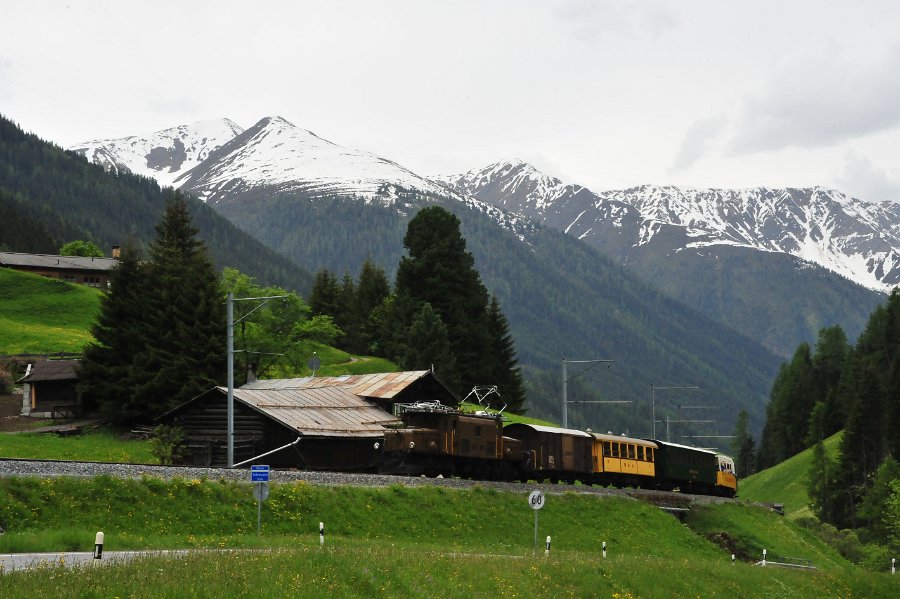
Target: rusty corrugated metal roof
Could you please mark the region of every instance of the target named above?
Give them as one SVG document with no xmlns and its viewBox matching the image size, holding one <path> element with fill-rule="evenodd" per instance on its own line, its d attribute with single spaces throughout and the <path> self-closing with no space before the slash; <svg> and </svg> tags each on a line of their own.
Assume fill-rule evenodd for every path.
<svg viewBox="0 0 900 599">
<path fill-rule="evenodd" d="M 303 435 L 312 436 L 379 437 L 384 435 L 384 425 L 397 424 L 399 420 L 386 411 L 358 396 L 346 388 L 334 385 L 310 388 L 277 388 L 251 389 L 246 386 L 234 390 L 235 399 L 260 412 Z M 227 394 L 225 386 L 218 388 Z"/>
<path fill-rule="evenodd" d="M 379 373 L 360 375 L 347 375 L 335 377 L 311 377 L 288 379 L 278 379 L 258 380 L 244 385 L 240 389 L 261 390 L 309 389 L 327 387 L 339 387 L 346 388 L 350 393 L 363 397 L 391 399 L 415 382 L 432 372 L 428 370 L 385 373 Z"/>
</svg>

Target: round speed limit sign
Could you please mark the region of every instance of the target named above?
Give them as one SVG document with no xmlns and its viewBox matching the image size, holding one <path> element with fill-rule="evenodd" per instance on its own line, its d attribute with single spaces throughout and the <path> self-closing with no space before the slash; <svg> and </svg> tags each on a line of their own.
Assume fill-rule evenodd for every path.
<svg viewBox="0 0 900 599">
<path fill-rule="evenodd" d="M 539 490 L 535 490 L 530 493 L 528 500 L 530 507 L 535 510 L 539 510 L 544 506 L 545 500 L 543 493 Z"/>
</svg>

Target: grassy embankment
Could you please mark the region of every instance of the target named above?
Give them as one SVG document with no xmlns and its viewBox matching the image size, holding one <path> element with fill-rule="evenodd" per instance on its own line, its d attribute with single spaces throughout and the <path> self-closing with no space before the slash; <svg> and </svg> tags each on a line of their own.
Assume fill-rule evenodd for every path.
<svg viewBox="0 0 900 599">
<path fill-rule="evenodd" d="M 79 352 L 92 338 L 89 330 L 99 308 L 101 294 L 99 290 L 82 285 L 77 285 L 0 267 L 0 354 Z"/>
<path fill-rule="evenodd" d="M 784 503 L 786 517 L 793 519 L 814 516 L 809 507 L 809 497 L 807 491 L 807 485 L 813 450 L 809 448 L 774 467 L 752 475 L 739 481 L 739 497 L 760 502 Z M 842 433 L 838 433 L 825 440 L 826 453 L 833 459 L 837 456 Z"/>
<path fill-rule="evenodd" d="M 694 509 L 685 525 L 652 506 L 624 498 L 565 493 L 551 495 L 541 513 L 538 554 L 532 555 L 533 517 L 525 502 L 528 489 L 516 494 L 485 489 L 320 487 L 303 483 L 272 483 L 270 499 L 263 504 L 263 532 L 256 536 L 256 506 L 248 483 L 202 480 L 122 480 L 100 477 L 93 479 L 0 478 L 0 522 L 8 531 L 0 537 L 0 552 L 27 551 L 91 550 L 95 531 L 105 531 L 107 551 L 142 548 L 208 548 L 216 551 L 193 553 L 183 558 L 149 558 L 126 564 L 70 571 L 52 565 L 35 571 L 0 574 L 1 596 L 145 596 L 150 588 L 154 597 L 282 596 L 436 596 L 747 597 L 896 596 L 897 579 L 853 567 L 807 531 L 766 510 L 746 505 L 719 505 Z M 729 552 L 705 539 L 707 534 L 724 532 L 752 558 L 765 546 L 770 554 L 810 558 L 821 571 L 809 572 L 756 567 L 747 562 L 731 565 Z M 326 549 L 318 548 L 318 521 L 327 523 Z M 543 540 L 549 533 L 553 540 L 551 557 L 543 557 Z M 600 542 L 607 541 L 608 559 L 600 558 Z"/>
</svg>

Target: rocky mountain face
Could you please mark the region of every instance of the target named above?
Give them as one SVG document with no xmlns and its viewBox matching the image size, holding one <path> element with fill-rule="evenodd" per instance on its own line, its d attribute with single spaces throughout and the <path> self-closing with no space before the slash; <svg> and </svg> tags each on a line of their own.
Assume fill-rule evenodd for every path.
<svg viewBox="0 0 900 599">
<path fill-rule="evenodd" d="M 694 189 L 649 185 L 623 190 L 596 192 L 544 175 L 528 164 L 516 160 L 501 162 L 457 176 L 441 178 L 459 190 L 490 203 L 535 219 L 600 247 L 618 247 L 618 255 L 628 257 L 630 249 L 652 244 L 664 235 L 666 248 L 672 252 L 715 246 L 730 246 L 789 255 L 822 267 L 870 289 L 886 293 L 900 282 L 900 204 L 865 202 L 837 191 L 817 187 L 801 189 Z M 617 237 L 622 243 L 611 244 L 609 237 Z"/>
<path fill-rule="evenodd" d="M 872 204 L 823 188 L 795 189 L 700 190 L 653 186 L 598 192 L 553 178 L 518 160 L 508 160 L 456 176 L 439 178 L 461 192 L 539 221 L 595 247 L 666 293 L 743 332 L 782 356 L 789 356 L 800 342 L 814 342 L 820 329 L 840 324 L 852 339 L 860 332 L 871 312 L 900 277 L 900 212 L 895 204 Z"/>
</svg>

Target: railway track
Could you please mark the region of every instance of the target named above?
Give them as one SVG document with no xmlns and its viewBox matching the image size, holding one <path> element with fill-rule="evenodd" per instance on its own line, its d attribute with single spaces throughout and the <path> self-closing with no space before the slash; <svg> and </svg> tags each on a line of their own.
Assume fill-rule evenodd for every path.
<svg viewBox="0 0 900 599">
<path fill-rule="evenodd" d="M 546 494 L 560 494 L 570 492 L 607 496 L 631 497 L 663 507 L 683 508 L 694 504 L 730 502 L 735 500 L 713 496 L 695 495 L 643 489 L 621 489 L 607 487 L 530 482 L 526 483 L 444 478 L 411 477 L 368 473 L 306 471 L 285 469 L 270 471 L 270 481 L 274 483 L 288 483 L 297 481 L 326 486 L 354 486 L 383 487 L 397 485 L 412 487 L 432 485 L 458 489 L 487 488 L 526 494 L 537 488 Z M 249 468 L 232 469 L 185 466 L 167 466 L 125 463 L 0 458 L 0 477 L 84 477 L 107 476 L 118 478 L 132 478 L 153 477 L 165 479 L 174 478 L 241 481 L 250 483 Z"/>
</svg>

